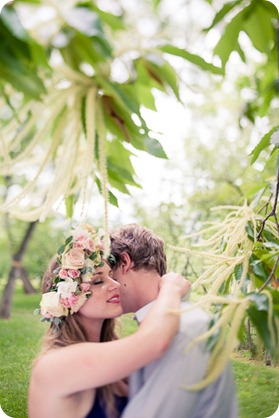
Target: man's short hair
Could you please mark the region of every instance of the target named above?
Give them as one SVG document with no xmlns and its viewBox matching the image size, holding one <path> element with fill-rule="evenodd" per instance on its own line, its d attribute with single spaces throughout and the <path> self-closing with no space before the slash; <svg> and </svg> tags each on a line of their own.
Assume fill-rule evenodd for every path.
<svg viewBox="0 0 279 418">
<path fill-rule="evenodd" d="M 122 253 L 127 252 L 134 264 L 133 270 L 138 270 L 142 268 L 150 271 L 155 270 L 162 276 L 166 273 L 166 256 L 164 248 L 164 241 L 152 231 L 147 228 L 134 224 L 128 224 L 112 231 L 110 235 L 111 243 L 111 253 L 115 256 L 116 260 L 115 268 L 119 267 L 122 261 Z"/>
</svg>

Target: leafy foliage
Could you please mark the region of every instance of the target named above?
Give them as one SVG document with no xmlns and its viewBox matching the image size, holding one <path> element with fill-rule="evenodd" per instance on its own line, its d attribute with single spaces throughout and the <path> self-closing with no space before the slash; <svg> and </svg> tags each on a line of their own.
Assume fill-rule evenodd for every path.
<svg viewBox="0 0 279 418">
<path fill-rule="evenodd" d="M 212 16 L 212 22 L 202 32 L 203 37 L 219 34 L 217 41 L 211 48 L 212 60 L 207 59 L 210 54 L 197 54 L 173 36 L 160 35 L 144 45 L 134 45 L 135 38 L 127 36 L 129 25 L 121 6 L 117 15 L 101 9 L 96 2 L 76 2 L 72 8 L 58 7 L 52 20 L 56 28 L 44 36 L 38 31 L 27 31 L 21 23 L 18 6 L 26 5 L 30 2 L 17 0 L 3 11 L 0 21 L 0 53 L 2 65 L 0 70 L 3 111 L 1 115 L 1 176 L 12 176 L 20 190 L 15 197 L 10 186 L 2 210 L 24 220 L 45 219 L 56 205 L 65 198 L 68 217 L 74 216 L 76 203 L 95 193 L 94 184 L 104 197 L 106 219 L 109 201 L 117 206 L 117 192 L 129 194 L 129 185 L 139 187 L 131 160 L 134 151 L 139 150 L 160 158 L 167 158 L 159 141 L 155 139 L 142 114 L 143 107 L 156 111 L 155 90 L 172 95 L 182 102 L 181 83 L 173 63 L 176 58 L 193 67 L 198 74 L 206 73 L 220 90 L 226 79 L 231 60 L 236 56 L 247 70 L 246 74 L 235 77 L 235 87 L 243 97 L 239 118 L 240 134 L 245 124 L 249 124 L 252 133 L 256 132 L 258 120 L 264 121 L 264 135 L 250 151 L 251 164 L 259 164 L 266 176 L 255 176 L 240 187 L 233 181 L 234 194 L 227 188 L 216 187 L 205 195 L 200 192 L 199 215 L 188 220 L 185 214 L 178 219 L 185 222 L 181 235 L 190 229 L 197 231 L 197 219 L 206 218 L 213 201 L 229 203 L 227 217 L 219 212 L 210 218 L 214 223 L 192 235 L 178 247 L 177 242 L 181 229 L 174 231 L 169 218 L 164 226 L 175 245 L 169 245 L 170 252 L 183 254 L 185 269 L 192 265 L 195 278 L 192 288 L 206 292 L 197 303 L 214 313 L 211 329 L 203 336 L 212 352 L 209 374 L 201 385 L 207 384 L 219 374 L 232 350 L 247 331 L 245 325 L 248 320 L 252 323 L 265 346 L 274 356 L 278 353 L 278 333 L 279 303 L 278 296 L 279 224 L 277 218 L 277 208 L 279 184 L 277 173 L 278 159 L 278 10 L 272 2 L 264 0 L 236 0 L 227 2 Z M 218 174 L 228 183 L 232 182 L 223 160 Z M 152 4 L 154 16 L 158 16 L 163 2 L 154 0 Z M 46 3 L 42 0 L 34 0 L 30 3 L 36 10 Z M 206 0 L 207 7 L 215 11 L 215 0 Z M 198 151 L 202 166 L 208 161 L 202 151 Z M 160 213 L 174 211 L 174 207 L 163 207 Z M 242 161 L 237 148 L 235 165 Z M 118 47 L 124 34 L 125 47 Z M 32 176 L 25 168 L 32 165 Z M 216 111 L 214 103 L 210 108 L 213 115 Z M 47 172 L 47 182 L 40 176 Z M 121 75 L 114 70 L 119 65 Z"/>
</svg>

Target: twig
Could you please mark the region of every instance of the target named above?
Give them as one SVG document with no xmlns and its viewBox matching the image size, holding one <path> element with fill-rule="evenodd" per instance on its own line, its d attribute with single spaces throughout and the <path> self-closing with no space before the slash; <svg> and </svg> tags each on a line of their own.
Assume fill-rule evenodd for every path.
<svg viewBox="0 0 279 418">
<path fill-rule="evenodd" d="M 279 187 L 279 170 L 277 170 L 277 180 L 275 192 L 275 197 L 273 207 L 271 211 L 266 217 L 263 221 L 262 224 L 261 228 L 257 236 L 257 241 L 258 241 L 262 233 L 265 226 L 266 221 L 272 216 L 274 216 L 275 221 L 277 229 L 278 235 L 279 233 L 279 225 L 278 220 L 276 214 L 277 205 L 278 201 Z"/>
<path fill-rule="evenodd" d="M 274 264 L 270 274 L 268 278 L 263 285 L 259 288 L 258 292 L 261 292 L 269 283 L 271 281 L 277 267 L 279 260 L 279 255 L 278 255 L 276 260 Z"/>
</svg>

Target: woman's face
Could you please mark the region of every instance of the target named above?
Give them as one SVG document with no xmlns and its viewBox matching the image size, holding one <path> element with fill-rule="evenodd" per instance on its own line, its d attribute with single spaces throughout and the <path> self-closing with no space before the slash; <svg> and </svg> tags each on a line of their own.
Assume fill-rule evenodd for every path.
<svg viewBox="0 0 279 418">
<path fill-rule="evenodd" d="M 79 313 L 84 316 L 94 319 L 104 319 L 113 318 L 121 315 L 122 311 L 119 288 L 120 288 L 120 284 L 111 278 L 111 269 L 109 265 L 104 261 L 104 266 L 96 268 L 95 272 L 92 277 L 90 289 L 91 295 L 84 305 L 79 309 Z"/>
</svg>

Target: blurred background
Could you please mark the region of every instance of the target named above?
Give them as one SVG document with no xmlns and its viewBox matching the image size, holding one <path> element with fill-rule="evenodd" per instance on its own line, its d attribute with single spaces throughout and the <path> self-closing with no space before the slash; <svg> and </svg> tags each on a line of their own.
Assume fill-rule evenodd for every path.
<svg viewBox="0 0 279 418">
<path fill-rule="evenodd" d="M 177 270 L 198 284 L 193 293 L 196 300 L 207 294 L 208 288 L 200 278 L 208 267 L 201 254 L 197 259 L 191 250 L 198 242 L 205 224 L 221 229 L 231 219 L 238 219 L 236 229 L 226 230 L 213 250 L 208 241 L 203 251 L 224 252 L 237 235 L 230 257 L 246 253 L 247 269 L 239 262 L 233 272 L 226 274 L 216 294 L 250 299 L 251 305 L 238 327 L 242 361 L 249 358 L 271 365 L 275 374 L 252 382 L 247 368 L 239 377 L 243 417 L 270 417 L 279 401 L 278 363 L 273 353 L 278 351 L 278 320 L 279 314 L 278 271 L 279 225 L 277 219 L 279 123 L 278 119 L 279 65 L 279 36 L 278 1 L 254 0 L 148 0 L 140 1 L 15 0 L 8 2 L 2 9 L 0 19 L 0 279 L 1 300 L 0 305 L 1 331 L 0 350 L 6 357 L 3 363 L 0 402 L 11 415 L 16 407 L 16 417 L 26 417 L 26 400 L 24 396 L 28 383 L 28 371 L 20 378 L 17 373 L 22 364 L 15 357 L 15 338 L 29 348 L 23 358 L 24 368 L 36 351 L 42 325 L 29 316 L 39 301 L 40 280 L 50 258 L 72 226 L 85 221 L 105 230 L 131 222 L 139 223 L 153 230 L 165 240 L 169 270 Z M 11 383 L 14 391 L 24 392 L 17 407 L 12 400 Z M 23 335 L 32 321 L 33 332 L 28 345 Z M 257 388 L 248 403 L 245 383 Z M 269 315 L 273 315 L 273 331 L 267 326 Z M 237 209 L 250 207 L 252 215 Z M 211 232 L 205 232 L 203 239 L 207 240 Z M 20 318 L 26 318 L 25 324 L 18 322 Z"/>
</svg>

